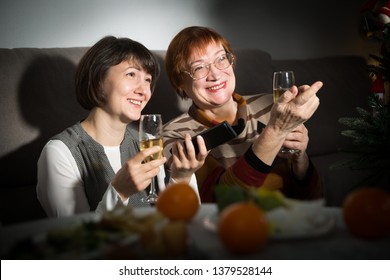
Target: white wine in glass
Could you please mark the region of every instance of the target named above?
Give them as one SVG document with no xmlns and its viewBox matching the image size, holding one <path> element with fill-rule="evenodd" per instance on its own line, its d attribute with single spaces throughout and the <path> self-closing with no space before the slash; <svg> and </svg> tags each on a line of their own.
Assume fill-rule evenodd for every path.
<svg viewBox="0 0 390 280">
<path fill-rule="evenodd" d="M 154 139 L 142 140 L 140 142 L 140 150 L 142 151 L 148 148 L 150 148 L 154 146 L 159 146 L 161 147 L 161 151 L 157 152 L 158 153 L 153 154 L 145 159 L 144 161 L 147 162 L 157 159 L 161 158 L 162 156 L 163 141 L 162 138 L 156 138 L 158 139 Z"/>
<path fill-rule="evenodd" d="M 293 71 L 277 71 L 279 72 L 274 72 L 273 79 L 273 97 L 275 103 L 283 93 L 291 88 L 295 83 L 295 79 Z"/>
<path fill-rule="evenodd" d="M 278 100 L 283 93 L 288 90 L 295 84 L 295 80 L 294 73 L 293 71 L 278 71 L 273 73 L 273 94 L 274 104 Z M 285 153 L 297 153 L 300 151 L 297 149 L 292 149 L 284 147 L 282 147 L 280 151 L 280 152 Z"/>
<path fill-rule="evenodd" d="M 141 151 L 154 146 L 158 146 L 161 148 L 160 151 L 148 157 L 143 161 L 148 162 L 162 157 L 163 140 L 162 139 L 162 119 L 160 114 L 148 114 L 146 115 L 141 115 L 139 126 L 139 135 L 140 147 Z M 155 204 L 158 198 L 155 186 L 154 178 L 152 178 L 150 189 L 148 196 L 144 198 L 142 198 L 142 202 Z"/>
</svg>

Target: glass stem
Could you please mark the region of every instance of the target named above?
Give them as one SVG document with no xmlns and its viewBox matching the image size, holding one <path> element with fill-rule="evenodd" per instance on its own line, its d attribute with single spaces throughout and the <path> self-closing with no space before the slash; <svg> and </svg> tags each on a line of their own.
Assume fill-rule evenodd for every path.
<svg viewBox="0 0 390 280">
<path fill-rule="evenodd" d="M 152 178 L 150 188 L 149 195 L 154 195 L 156 194 L 155 183 L 155 177 L 153 177 L 153 180 Z"/>
</svg>

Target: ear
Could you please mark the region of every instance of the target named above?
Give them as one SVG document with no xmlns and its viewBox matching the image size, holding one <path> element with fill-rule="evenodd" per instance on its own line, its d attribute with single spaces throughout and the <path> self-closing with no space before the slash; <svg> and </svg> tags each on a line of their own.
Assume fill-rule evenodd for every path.
<svg viewBox="0 0 390 280">
<path fill-rule="evenodd" d="M 178 95 L 184 99 L 188 99 L 189 98 L 185 91 L 180 86 L 178 89 L 177 87 L 176 93 L 177 91 Z"/>
<path fill-rule="evenodd" d="M 185 77 L 183 76 L 182 75 L 179 81 L 177 81 L 176 90 L 176 91 L 180 97 L 184 99 L 188 99 L 188 95 L 186 93 L 184 89 L 185 88 L 184 84 L 185 86 Z"/>
</svg>

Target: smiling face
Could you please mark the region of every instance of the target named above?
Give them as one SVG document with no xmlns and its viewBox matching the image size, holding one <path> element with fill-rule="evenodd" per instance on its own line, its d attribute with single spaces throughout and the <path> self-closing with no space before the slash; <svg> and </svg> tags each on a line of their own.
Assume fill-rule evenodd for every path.
<svg viewBox="0 0 390 280">
<path fill-rule="evenodd" d="M 185 92 L 193 101 L 198 107 L 206 111 L 218 109 L 228 105 L 229 102 L 233 102 L 232 95 L 235 88 L 235 77 L 232 65 L 222 70 L 217 69 L 213 63 L 222 55 L 226 54 L 226 52 L 221 44 L 211 43 L 204 49 L 204 52 L 193 51 L 189 59 L 188 68 L 196 69 L 197 66 L 201 64 L 210 64 L 211 62 L 208 75 L 202 79 L 194 80 L 188 74 L 184 81 L 182 87 Z"/>
<path fill-rule="evenodd" d="M 106 96 L 106 102 L 101 108 L 108 113 L 108 114 L 124 123 L 128 123 L 139 119 L 141 115 L 141 112 L 151 97 L 151 88 L 152 76 L 140 67 L 139 64 L 132 60 L 128 60 L 111 67 L 107 72 L 107 74 L 103 82 L 102 89 L 103 92 Z"/>
</svg>

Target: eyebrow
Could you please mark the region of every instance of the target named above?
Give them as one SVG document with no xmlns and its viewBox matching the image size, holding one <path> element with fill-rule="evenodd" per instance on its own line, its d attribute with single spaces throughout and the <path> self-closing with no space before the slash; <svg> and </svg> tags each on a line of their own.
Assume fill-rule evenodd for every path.
<svg viewBox="0 0 390 280">
<path fill-rule="evenodd" d="M 133 61 L 129 61 L 131 62 L 128 62 L 128 67 L 125 68 L 125 72 L 126 71 L 130 69 L 135 69 L 139 71 L 143 71 L 147 73 L 147 71 L 138 63 Z"/>
<path fill-rule="evenodd" d="M 142 71 L 146 73 L 146 75 L 153 79 L 153 75 L 147 71 L 147 70 L 143 68 L 139 65 L 134 65 L 129 63 L 130 66 L 125 68 L 124 71 L 125 72 L 129 70 L 130 69 L 135 69 L 141 72 L 142 72 Z"/>
<path fill-rule="evenodd" d="M 190 66 L 196 63 L 204 63 L 204 61 L 205 60 L 202 59 L 194 61 L 189 64 Z M 220 49 L 222 50 L 218 50 L 217 53 L 216 51 L 214 55 L 216 56 L 218 55 L 219 57 L 221 52 L 225 52 L 226 53 L 225 49 Z M 215 60 L 217 57 L 214 57 Z"/>
</svg>

